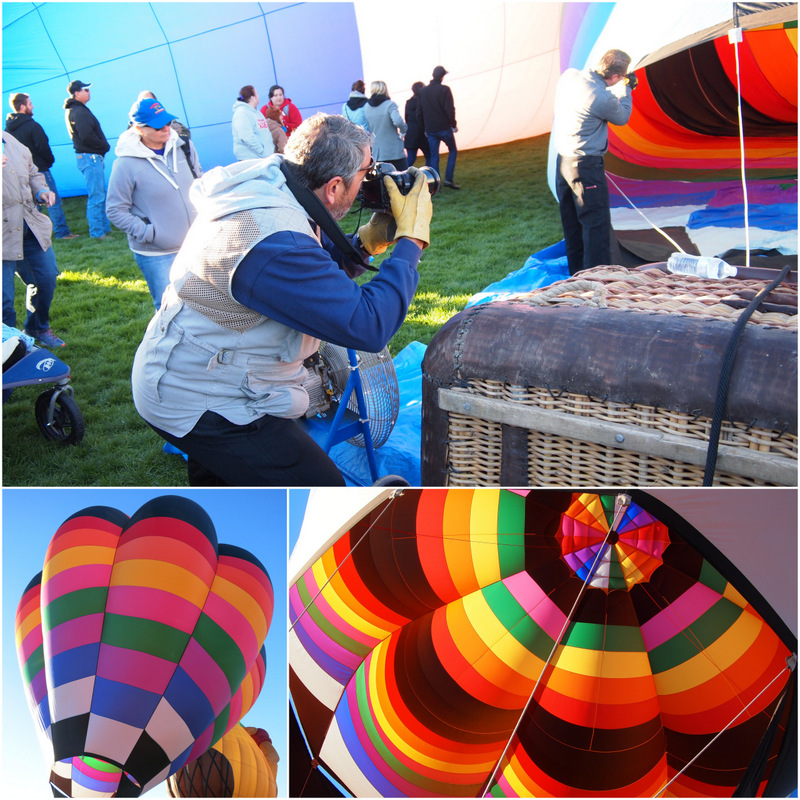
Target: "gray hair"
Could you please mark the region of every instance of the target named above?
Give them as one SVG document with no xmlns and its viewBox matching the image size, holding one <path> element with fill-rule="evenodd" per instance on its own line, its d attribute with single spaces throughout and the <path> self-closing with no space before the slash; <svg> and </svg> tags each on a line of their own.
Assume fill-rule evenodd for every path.
<svg viewBox="0 0 800 800">
<path fill-rule="evenodd" d="M 284 153 L 286 161 L 296 166 L 295 175 L 301 184 L 312 190 L 319 188 L 335 176 L 339 176 L 349 185 L 362 166 L 365 149 L 372 147 L 373 135 L 341 115 L 331 115 L 320 112 L 303 121 L 288 139 Z"/>
<path fill-rule="evenodd" d="M 595 70 L 603 79 L 608 79 L 618 74 L 624 76 L 627 72 L 631 62 L 630 56 L 622 50 L 613 49 L 606 52 L 600 60 Z"/>
</svg>

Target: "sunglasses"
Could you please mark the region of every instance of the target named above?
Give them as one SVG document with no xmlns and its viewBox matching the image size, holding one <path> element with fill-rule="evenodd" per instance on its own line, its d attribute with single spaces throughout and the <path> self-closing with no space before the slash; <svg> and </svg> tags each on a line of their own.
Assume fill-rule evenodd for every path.
<svg viewBox="0 0 800 800">
<path fill-rule="evenodd" d="M 356 174 L 360 173 L 361 172 L 366 172 L 370 170 L 374 167 L 375 163 L 375 162 L 374 158 L 371 158 L 370 162 L 367 167 L 362 168 L 358 170 Z"/>
</svg>

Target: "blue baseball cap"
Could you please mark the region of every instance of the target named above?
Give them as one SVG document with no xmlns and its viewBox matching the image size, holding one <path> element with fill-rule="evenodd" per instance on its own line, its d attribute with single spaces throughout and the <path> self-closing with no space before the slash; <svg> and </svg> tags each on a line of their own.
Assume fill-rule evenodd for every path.
<svg viewBox="0 0 800 800">
<path fill-rule="evenodd" d="M 169 114 L 157 99 L 153 98 L 146 98 L 135 103 L 130 112 L 130 118 L 134 123 L 157 129 L 162 128 L 177 118 L 173 115 Z"/>
</svg>

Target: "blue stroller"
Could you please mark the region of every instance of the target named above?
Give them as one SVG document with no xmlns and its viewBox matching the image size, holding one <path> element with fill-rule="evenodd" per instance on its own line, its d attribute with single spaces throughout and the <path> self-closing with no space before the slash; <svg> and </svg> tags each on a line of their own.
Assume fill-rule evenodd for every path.
<svg viewBox="0 0 800 800">
<path fill-rule="evenodd" d="M 73 396 L 73 388 L 70 384 L 70 367 L 45 349 L 34 345 L 32 340 L 20 332 L 3 326 L 3 403 L 7 400 L 14 388 L 35 385 L 55 384 L 38 395 L 35 405 L 35 418 L 42 433 L 47 439 L 68 444 L 77 444 L 84 436 L 85 426 L 82 414 Z"/>
</svg>

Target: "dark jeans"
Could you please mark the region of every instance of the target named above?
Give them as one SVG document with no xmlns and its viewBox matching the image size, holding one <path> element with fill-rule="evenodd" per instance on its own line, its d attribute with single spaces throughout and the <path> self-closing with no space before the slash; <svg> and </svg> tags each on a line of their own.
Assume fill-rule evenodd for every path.
<svg viewBox="0 0 800 800">
<path fill-rule="evenodd" d="M 407 146 L 406 148 L 407 162 L 408 167 L 414 166 L 419 152 L 421 149 L 426 164 L 430 165 L 430 148 L 426 137 L 424 136 L 419 138 L 417 146 L 412 148 Z"/>
<path fill-rule="evenodd" d="M 213 411 L 206 411 L 189 434 L 179 438 L 152 426 L 166 440 L 186 454 L 189 484 L 195 486 L 345 486 L 345 481 L 333 462 L 318 444 L 311 438 L 298 421 L 267 415 L 247 425 L 235 425 Z"/>
<path fill-rule="evenodd" d="M 16 328 L 16 314 L 14 305 L 15 289 L 15 272 L 21 279 L 28 287 L 27 300 L 28 313 L 23 328 L 32 335 L 42 333 L 50 327 L 49 314 L 59 272 L 52 246 L 46 252 L 25 223 L 23 237 L 23 259 L 18 261 L 10 260 L 3 260 L 3 275 L 2 279 L 3 297 L 3 323 Z"/>
<path fill-rule="evenodd" d="M 612 264 L 610 211 L 608 187 L 602 156 L 558 157 L 556 168 L 556 193 L 559 204 L 570 275 L 593 266 Z"/>
<path fill-rule="evenodd" d="M 426 130 L 426 134 L 430 148 L 430 158 L 428 165 L 441 175 L 439 168 L 439 149 L 442 142 L 448 147 L 448 158 L 446 168 L 446 173 L 444 179 L 447 182 L 453 182 L 454 178 L 454 172 L 457 156 L 457 150 L 454 133 L 451 128 L 446 130 L 431 132 Z"/>
</svg>

